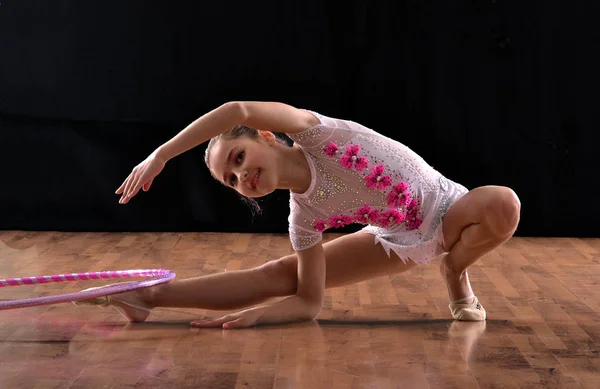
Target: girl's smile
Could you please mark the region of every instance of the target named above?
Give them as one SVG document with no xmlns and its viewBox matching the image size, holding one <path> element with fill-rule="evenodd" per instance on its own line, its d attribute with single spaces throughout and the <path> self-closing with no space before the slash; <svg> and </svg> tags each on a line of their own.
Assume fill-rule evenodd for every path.
<svg viewBox="0 0 600 389">
<path fill-rule="evenodd" d="M 252 183 L 252 187 L 255 191 L 258 186 L 260 174 L 260 169 L 258 169 L 254 177 L 253 178 Z"/>
<path fill-rule="evenodd" d="M 246 197 L 261 197 L 271 193 L 276 189 L 288 189 L 300 193 L 307 190 L 312 179 L 310 168 L 302 151 L 298 148 L 279 144 L 272 133 L 266 133 L 272 136 L 261 134 L 258 138 L 244 137 L 229 139 L 222 139 L 215 145 L 210 157 L 210 165 L 213 176 L 225 185 L 230 187 Z"/>
</svg>

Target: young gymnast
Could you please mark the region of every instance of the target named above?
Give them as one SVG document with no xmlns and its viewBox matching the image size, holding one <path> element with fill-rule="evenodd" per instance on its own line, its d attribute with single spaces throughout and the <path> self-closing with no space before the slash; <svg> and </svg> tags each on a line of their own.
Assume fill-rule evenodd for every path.
<svg viewBox="0 0 600 389">
<path fill-rule="evenodd" d="M 174 281 L 159 286 L 75 303 L 115 307 L 132 322 L 144 321 L 154 307 L 192 307 L 216 310 L 246 309 L 216 319 L 192 322 L 191 326 L 233 328 L 246 327 L 264 323 L 279 323 L 315 319 L 320 312 L 325 289 L 356 283 L 376 277 L 403 272 L 443 254 L 439 270 L 448 287 L 450 314 L 456 320 L 477 321 L 486 320 L 486 312 L 472 291 L 466 269 L 477 260 L 509 239 L 517 228 L 520 216 L 520 201 L 512 189 L 499 186 L 485 186 L 470 190 L 442 175 L 408 147 L 353 121 L 337 119 L 277 102 L 229 102 L 200 117 L 155 151 L 136 167 L 117 190 L 120 204 L 127 204 L 140 190 L 147 191 L 170 159 L 209 140 L 205 156 L 206 164 L 215 179 L 250 199 L 260 197 L 279 189 L 290 190 L 289 237 L 295 253 L 254 268 Z M 351 224 L 360 223 L 366 226 L 360 230 L 323 244 L 321 235 L 326 231 Z M 294 142 L 292 147 L 278 141 L 273 132 L 284 133 Z M 287 297 L 269 305 L 259 305 L 274 297 Z"/>
</svg>

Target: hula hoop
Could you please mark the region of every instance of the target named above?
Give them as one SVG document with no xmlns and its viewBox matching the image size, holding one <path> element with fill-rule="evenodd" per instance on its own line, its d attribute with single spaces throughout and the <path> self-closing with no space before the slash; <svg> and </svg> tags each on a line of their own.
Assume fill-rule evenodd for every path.
<svg viewBox="0 0 600 389">
<path fill-rule="evenodd" d="M 83 300 L 125 292 L 157 285 L 167 283 L 174 279 L 176 274 L 170 270 L 158 269 L 138 269 L 134 270 L 124 270 L 60 274 L 41 276 L 17 278 L 0 279 L 0 288 L 6 287 L 28 285 L 34 285 L 58 282 L 67 282 L 121 278 L 144 277 L 156 277 L 148 280 L 99 287 L 98 289 L 80 291 L 72 293 L 15 300 L 0 301 L 0 310 L 38 306 Z"/>
</svg>

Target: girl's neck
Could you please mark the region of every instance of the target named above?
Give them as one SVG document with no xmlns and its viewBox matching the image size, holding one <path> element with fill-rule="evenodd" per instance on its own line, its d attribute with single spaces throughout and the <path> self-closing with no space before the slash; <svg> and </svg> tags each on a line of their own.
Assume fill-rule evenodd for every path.
<svg viewBox="0 0 600 389">
<path fill-rule="evenodd" d="M 309 189 L 312 179 L 311 169 L 304 153 L 300 148 L 295 146 L 291 147 L 282 147 L 282 159 L 279 171 L 280 172 L 278 188 L 283 189 L 288 189 L 295 193 L 304 193 Z"/>
</svg>

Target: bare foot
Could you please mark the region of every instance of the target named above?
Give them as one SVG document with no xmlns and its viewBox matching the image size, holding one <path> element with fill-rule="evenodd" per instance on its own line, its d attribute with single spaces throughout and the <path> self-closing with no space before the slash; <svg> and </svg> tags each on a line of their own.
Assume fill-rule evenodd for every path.
<svg viewBox="0 0 600 389">
<path fill-rule="evenodd" d="M 446 262 L 448 259 L 448 254 L 441 259 L 440 270 L 442 276 L 446 282 L 451 302 L 474 295 L 470 284 L 467 271 L 461 272 L 452 271 Z M 467 304 L 473 302 L 473 297 L 463 302 Z"/>
</svg>

